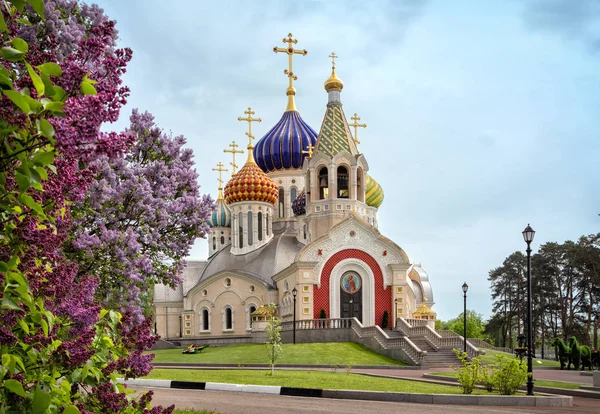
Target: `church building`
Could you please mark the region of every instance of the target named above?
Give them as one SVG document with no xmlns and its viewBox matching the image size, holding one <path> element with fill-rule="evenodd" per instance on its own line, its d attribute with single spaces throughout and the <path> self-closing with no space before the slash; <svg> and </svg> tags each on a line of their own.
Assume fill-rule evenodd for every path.
<svg viewBox="0 0 600 414">
<path fill-rule="evenodd" d="M 239 337 L 252 333 L 252 315 L 263 305 L 276 304 L 278 316 L 284 321 L 307 320 L 322 318 L 356 318 L 365 326 L 383 325 L 385 318 L 389 327 L 394 326 L 397 317 L 435 320 L 434 299 L 428 275 L 419 264 L 412 263 L 404 249 L 380 233 L 377 213 L 384 200 L 384 190 L 369 173 L 368 157 L 359 150 L 358 127 L 367 127 L 356 114 L 348 121 L 342 105 L 343 81 L 337 76 L 333 52 L 331 74 L 324 84 L 324 118 L 318 132 L 305 122 L 296 107 L 294 81 L 297 77 L 292 70 L 292 57 L 306 55 L 306 50 L 295 49 L 296 40 L 290 34 L 283 40 L 285 47 L 275 47 L 273 51 L 288 54 L 289 67 L 284 73 L 288 76 L 287 105 L 279 121 L 255 144 L 251 124 L 261 121 L 250 108 L 238 120 L 248 123 L 247 161 L 238 171 L 234 156 L 243 153 L 233 141 L 224 152 L 232 154 L 232 175 L 223 188 L 222 172 L 227 171 L 221 162 L 213 169 L 219 173 L 218 199 L 211 220 L 211 232 L 208 237 L 209 255 L 208 260 L 187 262 L 183 283 L 174 289 L 161 285 L 155 287 L 154 302 L 157 333 L 166 339 L 202 340 L 208 338 Z"/>
</svg>

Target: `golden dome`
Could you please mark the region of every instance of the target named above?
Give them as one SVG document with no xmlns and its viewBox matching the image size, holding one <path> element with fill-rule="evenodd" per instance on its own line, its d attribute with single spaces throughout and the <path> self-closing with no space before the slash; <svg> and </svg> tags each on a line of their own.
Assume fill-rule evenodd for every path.
<svg viewBox="0 0 600 414">
<path fill-rule="evenodd" d="M 436 315 L 436 312 L 434 311 L 425 304 L 422 304 L 419 308 L 419 309 L 414 312 L 413 315 Z"/>
<path fill-rule="evenodd" d="M 225 201 L 229 204 L 244 201 L 259 201 L 273 204 L 277 201 L 278 195 L 278 188 L 271 178 L 268 177 L 253 160 L 249 160 L 229 181 L 226 185 L 224 191 Z M 252 148 L 249 149 L 251 155 Z"/>
<path fill-rule="evenodd" d="M 342 90 L 343 88 L 343 81 L 339 78 L 337 76 L 335 72 L 335 67 L 334 69 L 333 67 L 331 76 L 325 81 L 324 86 L 326 91 L 329 91 L 333 89 L 337 89 Z"/>
</svg>

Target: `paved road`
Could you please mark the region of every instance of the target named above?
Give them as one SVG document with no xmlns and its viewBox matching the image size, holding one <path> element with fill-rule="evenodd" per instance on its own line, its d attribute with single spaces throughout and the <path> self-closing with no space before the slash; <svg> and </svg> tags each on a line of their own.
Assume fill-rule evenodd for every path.
<svg viewBox="0 0 600 414">
<path fill-rule="evenodd" d="M 598 400 L 575 398 L 573 408 L 516 407 L 453 406 L 421 404 L 329 399 L 321 398 L 308 398 L 232 392 L 165 389 L 155 388 L 154 393 L 153 404 L 167 406 L 175 404 L 177 408 L 189 408 L 211 410 L 224 414 L 282 414 L 331 413 L 357 414 L 370 413 L 385 414 L 410 413 L 445 414 L 458 412 L 462 414 L 479 413 L 494 414 L 517 413 L 600 413 L 600 405 Z M 136 389 L 140 391 L 146 391 L 142 388 Z"/>
</svg>

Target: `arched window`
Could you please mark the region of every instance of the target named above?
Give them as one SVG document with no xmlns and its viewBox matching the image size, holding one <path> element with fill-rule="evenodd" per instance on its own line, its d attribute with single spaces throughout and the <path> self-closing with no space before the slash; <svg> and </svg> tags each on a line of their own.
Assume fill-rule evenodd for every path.
<svg viewBox="0 0 600 414">
<path fill-rule="evenodd" d="M 290 205 L 293 203 L 297 196 L 297 189 L 294 187 L 292 187 L 290 191 Z M 293 208 L 292 210 L 291 208 L 290 215 L 290 216 L 294 216 Z"/>
<path fill-rule="evenodd" d="M 252 313 L 257 309 L 256 305 L 252 304 L 248 307 L 247 313 L 246 328 L 247 330 L 251 330 L 252 326 Z"/>
<path fill-rule="evenodd" d="M 220 239 L 221 245 L 224 245 L 225 243 L 225 237 L 222 235 Z"/>
<path fill-rule="evenodd" d="M 258 223 L 257 227 L 258 231 L 258 240 L 261 241 L 263 240 L 263 216 L 262 212 L 258 212 L 258 216 L 257 214 L 258 219 Z"/>
<path fill-rule="evenodd" d="M 360 166 L 357 169 L 357 197 L 358 201 L 364 202 L 365 200 L 365 190 L 363 184 L 363 170 Z"/>
<path fill-rule="evenodd" d="M 339 166 L 337 169 L 337 184 L 338 198 L 349 198 L 348 180 L 349 182 L 348 172 L 347 168 L 343 166 Z"/>
<path fill-rule="evenodd" d="M 201 312 L 200 323 L 200 330 L 203 331 L 210 331 L 210 322 L 209 311 L 207 308 L 203 308 Z"/>
<path fill-rule="evenodd" d="M 319 199 L 324 199 L 328 198 L 328 171 L 327 167 L 322 167 L 319 171 L 318 175 L 319 189 Z"/>
<path fill-rule="evenodd" d="M 228 305 L 224 308 L 223 313 L 223 330 L 233 330 L 233 315 L 232 308 Z"/>
<path fill-rule="evenodd" d="M 283 188 L 279 188 L 278 204 L 279 216 L 281 218 L 285 217 L 285 212 L 284 207 L 285 203 L 284 194 L 284 190 Z"/>
<path fill-rule="evenodd" d="M 213 251 L 217 250 L 216 249 L 216 237 L 213 237 Z"/>
<path fill-rule="evenodd" d="M 253 214 L 250 210 L 250 212 L 248 212 L 248 226 L 247 224 L 248 232 L 248 244 L 250 247 L 253 243 Z"/>
<path fill-rule="evenodd" d="M 304 224 L 303 229 L 303 238 L 306 239 L 307 235 L 307 231 L 306 233 L 307 228 L 306 224 Z"/>
<path fill-rule="evenodd" d="M 243 218 L 241 211 L 239 214 L 238 222 L 239 221 L 238 226 L 239 224 L 239 248 L 243 248 L 244 243 L 243 242 L 243 229 L 242 222 L 243 224 L 242 216 Z"/>
<path fill-rule="evenodd" d="M 269 215 L 270 214 L 266 213 L 266 235 L 268 236 L 270 233 L 269 219 Z"/>
</svg>

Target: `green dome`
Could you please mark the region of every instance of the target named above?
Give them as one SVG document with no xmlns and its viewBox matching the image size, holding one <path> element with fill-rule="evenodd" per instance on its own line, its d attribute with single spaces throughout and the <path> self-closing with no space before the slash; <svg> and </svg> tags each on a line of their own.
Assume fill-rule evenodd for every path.
<svg viewBox="0 0 600 414">
<path fill-rule="evenodd" d="M 384 199 L 384 193 L 382 188 L 371 176 L 367 175 L 366 178 L 366 195 L 365 193 L 366 204 L 372 207 L 376 208 L 380 207 Z"/>
</svg>

